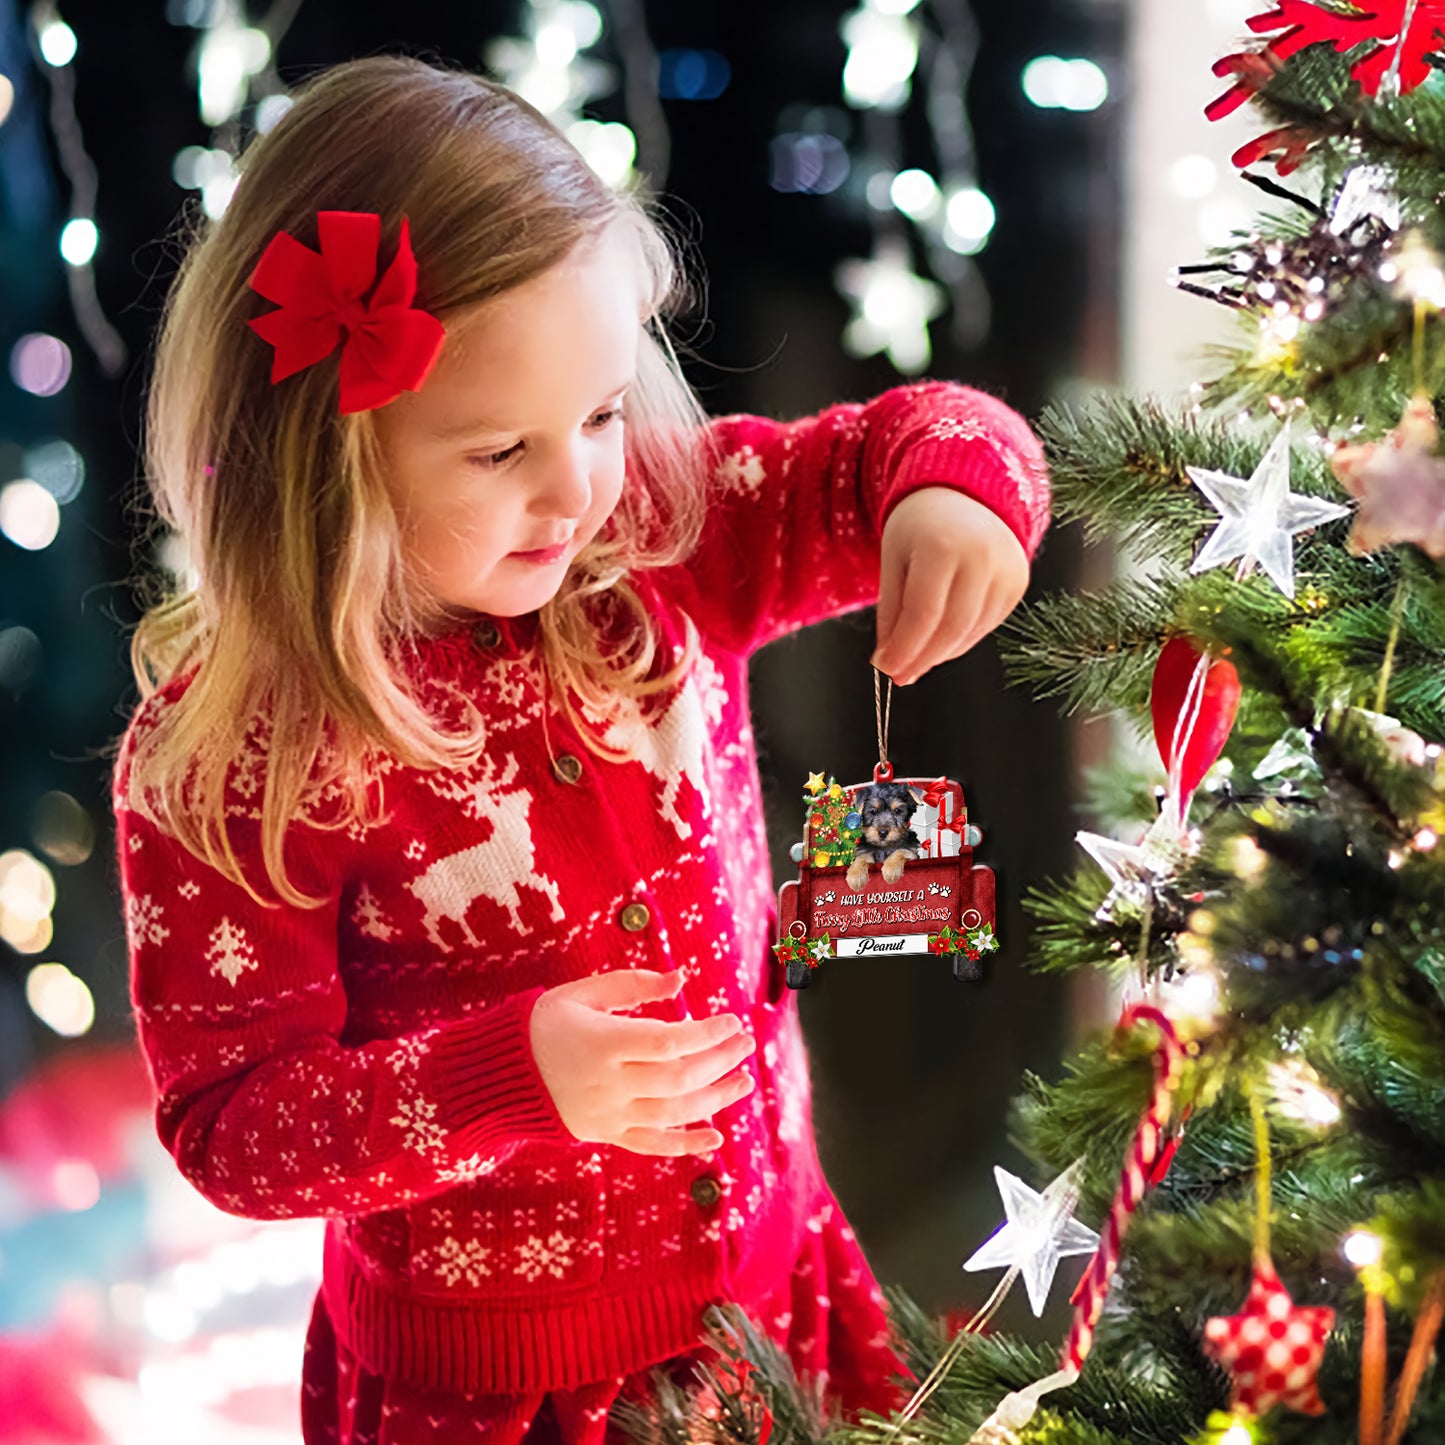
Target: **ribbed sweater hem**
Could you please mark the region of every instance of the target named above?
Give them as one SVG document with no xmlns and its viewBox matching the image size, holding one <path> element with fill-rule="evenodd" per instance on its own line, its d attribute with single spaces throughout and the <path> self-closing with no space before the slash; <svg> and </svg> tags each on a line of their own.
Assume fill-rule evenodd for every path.
<svg viewBox="0 0 1445 1445">
<path fill-rule="evenodd" d="M 696 1277 L 677 1274 L 649 1281 L 626 1293 L 592 1293 L 562 1304 L 516 1302 L 493 1310 L 406 1298 L 373 1283 L 357 1270 L 333 1231 L 328 1230 L 323 1295 L 339 1339 L 369 1371 L 417 1388 L 462 1393 L 519 1393 L 536 1389 L 570 1388 L 626 1374 L 692 1349 L 704 1340 L 703 1312 L 714 1301 Z"/>
<path fill-rule="evenodd" d="M 890 486 L 882 510 L 880 529 L 899 502 L 913 492 L 932 485 L 956 485 L 995 512 L 1008 526 L 1031 557 L 1038 541 L 1031 533 L 1032 522 L 1019 496 L 1017 484 L 1013 482 L 995 448 L 981 441 L 961 452 L 957 442 L 919 442 L 898 461 L 897 473 Z"/>
</svg>

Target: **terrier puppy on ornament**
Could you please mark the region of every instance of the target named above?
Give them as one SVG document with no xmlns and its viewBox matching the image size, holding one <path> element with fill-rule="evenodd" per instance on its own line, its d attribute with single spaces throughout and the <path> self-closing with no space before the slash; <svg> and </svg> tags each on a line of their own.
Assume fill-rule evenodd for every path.
<svg viewBox="0 0 1445 1445">
<path fill-rule="evenodd" d="M 860 892 L 866 888 L 870 865 L 880 863 L 883 880 L 892 885 L 903 873 L 905 861 L 920 857 L 920 840 L 908 825 L 915 811 L 924 801 L 922 795 L 903 782 L 872 783 L 855 794 L 855 810 L 860 816 L 861 834 L 855 845 L 855 857 L 844 876 L 851 891 Z"/>
</svg>

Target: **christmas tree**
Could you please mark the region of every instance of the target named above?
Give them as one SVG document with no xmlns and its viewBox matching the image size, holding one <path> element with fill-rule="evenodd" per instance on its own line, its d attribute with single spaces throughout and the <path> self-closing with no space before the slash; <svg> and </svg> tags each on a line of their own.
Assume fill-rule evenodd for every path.
<svg viewBox="0 0 1445 1445">
<path fill-rule="evenodd" d="M 1240 337 L 1181 402 L 1111 397 L 1042 417 L 1059 517 L 1119 551 L 1121 580 L 1101 592 L 1043 599 L 1012 623 L 1008 647 L 1014 677 L 1073 712 L 1134 718 L 1159 749 L 1159 765 L 1116 765 L 1094 780 L 1100 833 L 1082 833 L 1079 869 L 1031 894 L 1037 924 L 1031 966 L 1047 971 L 1105 969 L 1123 995 L 1119 1026 L 1083 1047 L 1053 1080 L 1025 1079 L 1014 1135 L 1035 1166 L 1039 1191 L 998 1171 L 1011 1223 L 970 1261 L 1047 1293 L 1059 1255 L 1090 1253 L 1066 1342 L 982 1333 L 995 1301 L 954 1329 L 888 1289 L 904 1355 L 923 1385 L 894 1420 L 825 1420 L 782 1356 L 735 1311 L 729 1316 L 742 1367 L 709 1377 L 700 1408 L 679 1393 L 626 1421 L 641 1439 L 1040 1442 L 1075 1445 L 1445 1442 L 1445 1385 L 1434 1356 L 1445 1302 L 1445 805 L 1445 462 L 1436 439 L 1445 372 L 1445 3 L 1282 0 L 1249 23 L 1257 41 L 1214 65 L 1223 88 L 1209 115 L 1254 105 L 1265 127 L 1234 159 L 1269 199 L 1253 230 L 1180 271 L 1179 284 L 1237 312 Z"/>
</svg>

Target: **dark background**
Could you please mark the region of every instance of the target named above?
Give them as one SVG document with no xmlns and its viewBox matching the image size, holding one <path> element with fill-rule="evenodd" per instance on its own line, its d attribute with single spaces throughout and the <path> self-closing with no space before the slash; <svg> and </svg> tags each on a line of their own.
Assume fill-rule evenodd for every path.
<svg viewBox="0 0 1445 1445">
<path fill-rule="evenodd" d="M 86 458 L 85 490 L 65 507 L 55 543 L 32 554 L 0 538 L 0 848 L 32 848 L 36 801 L 50 789 L 70 793 L 94 819 L 96 847 L 84 863 L 56 867 L 55 940 L 37 957 L 0 945 L 0 1097 L 54 1051 L 87 1046 L 55 1037 L 25 1005 L 24 976 L 38 960 L 60 960 L 86 980 L 96 998 L 95 1042 L 130 1039 L 125 943 L 108 808 L 109 762 L 97 754 L 121 731 L 139 697 L 129 666 L 138 441 L 151 335 L 177 255 L 169 234 L 187 197 L 170 175 L 179 148 L 212 143 L 195 105 L 195 30 L 166 22 L 164 0 L 68 0 L 62 12 L 81 42 L 71 73 L 82 138 L 97 171 L 95 293 L 129 352 L 117 375 L 107 375 L 79 333 L 56 240 L 70 207 L 45 81 L 30 60 L 18 0 L 0 0 L 0 69 L 17 83 L 16 107 L 0 132 L 0 351 L 26 331 L 49 330 L 72 346 L 76 371 L 58 397 L 33 398 L 0 375 L 0 484 L 16 475 L 24 447 L 66 436 Z M 981 983 L 955 982 L 944 959 L 832 960 L 799 1001 L 812 1056 L 819 1149 L 829 1178 L 881 1282 L 901 1284 L 929 1308 L 979 1303 L 998 1276 L 959 1274 L 959 1266 L 1002 1217 L 990 1166 L 1025 1170 L 1006 1140 L 1006 1113 L 1026 1068 L 1054 1074 L 1072 1022 L 1063 985 L 1022 970 L 1027 928 L 1018 900 L 1029 885 L 1072 864 L 1074 739 L 1049 706 L 1005 688 L 993 640 L 893 696 L 890 754 L 900 774 L 959 778 L 1002 886 L 1002 948 Z M 832 285 L 836 263 L 871 251 L 870 216 L 850 195 L 785 194 L 770 188 L 769 143 L 798 104 L 842 107 L 842 0 L 651 0 L 644 14 L 655 47 L 714 48 L 729 59 L 732 82 L 715 100 L 662 102 L 672 137 L 667 191 L 708 276 L 707 311 L 684 322 L 689 374 L 710 411 L 796 416 L 841 400 L 863 400 L 903 380 L 882 355 L 857 362 L 839 344 L 850 309 Z M 967 351 L 951 340 L 947 315 L 933 323 L 931 376 L 958 378 L 999 394 L 1030 418 L 1057 394 L 1114 378 L 1122 10 L 1109 0 L 978 0 L 981 48 L 968 93 L 982 187 L 996 202 L 999 222 L 978 262 L 993 305 L 987 339 Z M 871 609 L 781 640 L 755 659 L 753 700 L 777 884 L 797 873 L 786 852 L 801 831 L 801 782 L 814 769 L 856 783 L 875 762 Z M 275 57 L 285 83 L 343 59 L 395 49 L 481 67 L 486 40 L 520 30 L 517 2 L 304 0 Z M 1043 53 L 1090 56 L 1107 70 L 1113 95 L 1092 115 L 1033 108 L 1019 85 L 1024 63 Z M 1053 532 L 1035 565 L 1035 592 L 1072 584 L 1080 565 L 1075 537 Z M 917 103 L 902 116 L 903 164 L 937 169 Z M 625 119 L 616 93 L 587 106 L 598 119 Z M 854 165 L 860 164 L 863 116 L 852 112 Z"/>
</svg>

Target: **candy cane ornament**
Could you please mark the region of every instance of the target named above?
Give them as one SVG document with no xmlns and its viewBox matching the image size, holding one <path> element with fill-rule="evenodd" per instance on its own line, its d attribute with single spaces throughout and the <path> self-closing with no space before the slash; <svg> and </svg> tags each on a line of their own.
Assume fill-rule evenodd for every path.
<svg viewBox="0 0 1445 1445">
<path fill-rule="evenodd" d="M 1149 1186 L 1164 1177 L 1161 1156 L 1168 1147 L 1166 1132 L 1185 1052 L 1174 1023 L 1156 1006 L 1138 1003 L 1125 1010 L 1118 1025 L 1122 1032 L 1143 1021 L 1155 1024 L 1161 1038 L 1155 1054 L 1155 1087 L 1131 1146 L 1099 1245 L 1071 1299 L 1076 1305 L 1072 1327 L 1056 1373 L 1006 1397 L 991 1417 L 971 1436 L 970 1445 L 1017 1445 L 1017 1433 L 1032 1419 L 1041 1395 L 1076 1382 L 1091 1348 L 1095 1330 L 1122 1251 L 1122 1242 L 1129 1220 Z"/>
<path fill-rule="evenodd" d="M 1185 1051 L 1172 1021 L 1157 1007 L 1142 1004 L 1131 1007 L 1119 1021 L 1122 1030 L 1142 1021 L 1153 1022 L 1160 1031 L 1160 1044 L 1155 1058 L 1156 1074 L 1153 1095 L 1138 1128 L 1126 1162 L 1101 1241 L 1073 1296 L 1077 1306 L 1062 1365 L 1078 1374 L 1091 1347 L 1094 1331 L 1121 1254 L 1122 1241 L 1128 1222 L 1154 1177 L 1161 1152 L 1167 1146 L 1166 1131 Z"/>
</svg>

